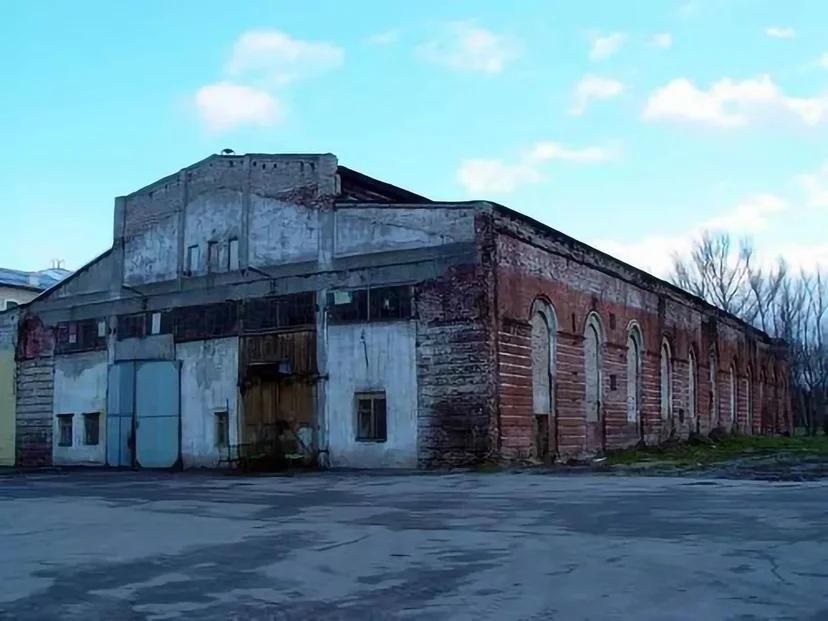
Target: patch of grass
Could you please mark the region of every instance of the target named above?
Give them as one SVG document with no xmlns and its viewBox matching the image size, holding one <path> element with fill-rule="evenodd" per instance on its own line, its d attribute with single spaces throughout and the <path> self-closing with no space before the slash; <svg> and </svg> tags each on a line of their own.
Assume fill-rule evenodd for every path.
<svg viewBox="0 0 828 621">
<path fill-rule="evenodd" d="M 658 446 L 637 448 L 610 452 L 607 456 L 609 465 L 630 465 L 656 462 L 679 466 L 713 463 L 744 457 L 782 453 L 806 456 L 823 456 L 828 460 L 828 436 L 808 436 L 778 437 L 731 435 L 716 441 L 707 439 L 682 442 L 673 442 Z"/>
</svg>

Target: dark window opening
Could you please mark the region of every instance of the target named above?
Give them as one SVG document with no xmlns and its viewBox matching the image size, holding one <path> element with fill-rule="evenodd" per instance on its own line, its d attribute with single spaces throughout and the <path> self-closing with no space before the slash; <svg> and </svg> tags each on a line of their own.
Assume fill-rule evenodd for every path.
<svg viewBox="0 0 828 621">
<path fill-rule="evenodd" d="M 215 419 L 215 446 L 220 448 L 227 447 L 229 442 L 229 417 L 227 411 L 219 411 L 214 413 Z"/>
<path fill-rule="evenodd" d="M 188 247 L 187 252 L 186 271 L 191 274 L 198 272 L 200 259 L 199 254 L 199 245 L 192 245 Z"/>
<path fill-rule="evenodd" d="M 13 300 L 6 300 L 5 305 L 5 309 L 7 310 L 18 307 L 19 303 Z"/>
<path fill-rule="evenodd" d="M 245 301 L 243 313 L 244 331 L 249 332 L 264 331 L 291 327 L 313 325 L 315 318 L 315 296 L 313 292 L 302 293 L 276 297 L 253 299 Z"/>
<path fill-rule="evenodd" d="M 207 338 L 215 338 L 236 334 L 238 327 L 238 318 L 237 303 L 232 301 L 200 306 L 182 307 L 174 310 L 174 332 L 176 340 L 199 340 Z"/>
<path fill-rule="evenodd" d="M 74 444 L 72 440 L 73 434 L 73 414 L 58 414 L 59 438 L 59 446 L 70 447 Z"/>
<path fill-rule="evenodd" d="M 122 340 L 130 338 L 141 338 L 145 336 L 146 317 L 144 313 L 120 316 L 117 319 L 117 339 Z"/>
<path fill-rule="evenodd" d="M 385 442 L 387 438 L 386 399 L 384 392 L 368 392 L 364 393 L 356 393 L 357 433 L 356 437 L 357 441 L 376 442 Z"/>
<path fill-rule="evenodd" d="M 56 353 L 66 353 L 102 349 L 106 348 L 106 320 L 92 319 L 59 323 L 57 327 Z"/>
<path fill-rule="evenodd" d="M 208 272 L 213 273 L 220 271 L 220 260 L 219 256 L 220 246 L 218 242 L 214 241 L 210 241 L 207 245 L 207 266 Z"/>
<path fill-rule="evenodd" d="M 328 317 L 333 322 L 364 321 L 382 321 L 408 319 L 412 316 L 412 294 L 410 285 L 403 285 L 366 289 L 339 291 L 333 291 L 328 293 L 327 303 Z"/>
<path fill-rule="evenodd" d="M 84 423 L 84 445 L 99 445 L 100 419 L 100 413 L 87 413 L 83 415 Z"/>
</svg>

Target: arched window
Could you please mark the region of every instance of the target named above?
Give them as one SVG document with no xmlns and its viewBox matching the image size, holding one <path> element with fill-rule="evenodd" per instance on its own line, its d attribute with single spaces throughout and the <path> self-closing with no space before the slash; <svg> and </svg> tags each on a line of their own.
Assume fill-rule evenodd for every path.
<svg viewBox="0 0 828 621">
<path fill-rule="evenodd" d="M 638 422 L 640 414 L 641 380 L 642 341 L 643 341 L 640 330 L 637 324 L 632 324 L 628 332 L 626 359 L 627 363 L 627 422 Z"/>
<path fill-rule="evenodd" d="M 719 421 L 718 381 L 718 366 L 715 352 L 710 352 L 708 360 L 709 382 L 709 403 L 710 423 L 712 427 L 717 426 Z"/>
<path fill-rule="evenodd" d="M 692 421 L 697 418 L 697 383 L 698 371 L 695 353 L 691 347 L 688 357 L 688 415 Z"/>
<path fill-rule="evenodd" d="M 661 345 L 660 380 L 660 390 L 661 416 L 664 420 L 672 418 L 672 357 L 670 347 L 668 342 L 665 338 Z"/>
<path fill-rule="evenodd" d="M 744 387 L 746 400 L 746 431 L 749 435 L 753 433 L 753 422 L 754 418 L 753 407 L 754 409 L 753 397 L 752 368 L 748 366 L 744 383 Z"/>
<path fill-rule="evenodd" d="M 541 299 L 533 303 L 531 322 L 532 369 L 533 377 L 533 410 L 536 415 L 550 414 L 554 412 L 554 395 L 555 357 L 557 325 L 553 309 Z"/>
<path fill-rule="evenodd" d="M 585 373 L 586 395 L 586 421 L 595 422 L 600 419 L 602 395 L 602 356 L 603 332 L 600 320 L 596 313 L 592 313 L 587 320 L 584 339 Z"/>
<path fill-rule="evenodd" d="M 737 382 L 735 369 L 734 365 L 731 365 L 728 372 L 729 384 L 729 392 L 728 396 L 729 400 L 729 423 L 731 427 L 735 427 L 738 425 L 737 402 Z"/>
</svg>

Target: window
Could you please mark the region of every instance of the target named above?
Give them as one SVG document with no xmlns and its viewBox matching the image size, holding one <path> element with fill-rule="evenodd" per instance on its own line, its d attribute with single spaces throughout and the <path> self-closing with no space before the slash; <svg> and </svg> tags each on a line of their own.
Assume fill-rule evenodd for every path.
<svg viewBox="0 0 828 621">
<path fill-rule="evenodd" d="M 229 240 L 228 257 L 228 270 L 239 270 L 239 243 L 238 239 L 232 238 Z"/>
<path fill-rule="evenodd" d="M 227 447 L 229 443 L 229 417 L 228 413 L 225 409 L 224 411 L 218 411 L 214 413 L 215 421 L 215 446 L 220 448 Z"/>
<path fill-rule="evenodd" d="M 691 420 L 696 418 L 697 414 L 697 364 L 694 352 L 691 350 L 688 357 L 688 412 Z"/>
<path fill-rule="evenodd" d="M 603 395 L 602 384 L 602 350 L 603 344 L 601 323 L 597 315 L 593 313 L 588 319 L 586 327 L 584 342 L 586 401 L 586 421 L 591 422 L 596 422 L 600 420 L 601 414 L 601 404 Z"/>
<path fill-rule="evenodd" d="M 83 415 L 84 423 L 84 445 L 99 445 L 100 413 L 86 413 Z"/>
<path fill-rule="evenodd" d="M 207 245 L 207 266 L 208 272 L 213 273 L 220 271 L 219 250 L 220 250 L 219 243 L 215 241 L 210 241 Z"/>
<path fill-rule="evenodd" d="M 120 316 L 117 319 L 117 338 L 120 340 L 131 338 L 141 338 L 145 336 L 145 316 L 142 312 L 136 314 Z"/>
<path fill-rule="evenodd" d="M 672 357 L 669 343 L 665 340 L 662 344 L 661 350 L 660 383 L 661 417 L 666 420 L 671 418 L 673 406 L 672 401 Z"/>
<path fill-rule="evenodd" d="M 369 442 L 385 442 L 387 438 L 386 405 L 385 392 L 372 392 L 370 393 L 359 393 L 355 394 L 357 415 L 357 440 Z"/>
<path fill-rule="evenodd" d="M 710 387 L 709 394 L 709 409 L 711 426 L 716 427 L 719 422 L 718 384 L 718 370 L 717 361 L 715 353 L 711 352 L 709 356 L 708 366 Z"/>
<path fill-rule="evenodd" d="M 344 291 L 335 291 L 329 292 L 327 302 L 329 319 L 334 322 L 361 321 L 381 321 L 407 319 L 412 316 L 412 300 L 411 287 L 407 285 L 394 286 Z"/>
<path fill-rule="evenodd" d="M 642 339 L 640 330 L 637 325 L 633 325 L 630 329 L 628 336 L 626 357 L 627 367 L 627 422 L 635 422 L 639 420 L 641 385 L 641 363 Z"/>
<path fill-rule="evenodd" d="M 329 292 L 328 297 L 328 310 L 330 321 L 367 321 L 368 317 L 367 311 L 368 307 L 367 299 L 368 295 L 367 290 L 363 289 L 361 290 L 347 291 L 337 291 Z"/>
<path fill-rule="evenodd" d="M 174 327 L 175 339 L 180 341 L 205 339 L 226 336 L 236 333 L 238 328 L 238 306 L 236 302 L 229 301 L 206 305 L 182 307 L 175 309 L 174 322 L 171 316 L 170 320 Z M 164 325 L 162 316 L 162 326 Z"/>
<path fill-rule="evenodd" d="M 729 422 L 732 427 L 736 426 L 738 421 L 737 418 L 737 383 L 735 369 L 731 364 L 729 371 Z"/>
<path fill-rule="evenodd" d="M 6 300 L 5 305 L 5 309 L 7 310 L 18 307 L 19 305 L 18 301 L 12 300 Z"/>
<path fill-rule="evenodd" d="M 190 245 L 187 250 L 187 254 L 186 271 L 190 274 L 196 273 L 199 268 L 200 259 L 199 252 L 199 245 Z"/>
<path fill-rule="evenodd" d="M 753 397 L 752 372 L 751 368 L 748 368 L 744 386 L 746 401 L 746 431 L 749 435 L 753 433 Z"/>
<path fill-rule="evenodd" d="M 394 286 L 374 289 L 369 290 L 369 321 L 393 320 L 398 319 L 407 319 L 411 317 L 411 298 L 410 287 L 406 286 Z"/>
<path fill-rule="evenodd" d="M 84 320 L 58 323 L 57 328 L 56 353 L 66 353 L 102 349 L 106 349 L 106 321 L 97 319 Z"/>
<path fill-rule="evenodd" d="M 58 417 L 59 439 L 58 446 L 69 447 L 73 445 L 73 414 L 60 414 Z"/>
<path fill-rule="evenodd" d="M 533 378 L 533 409 L 535 415 L 547 415 L 553 412 L 554 384 L 555 337 L 557 331 L 554 313 L 549 305 L 539 299 L 533 306 L 531 322 L 532 368 Z"/>
</svg>

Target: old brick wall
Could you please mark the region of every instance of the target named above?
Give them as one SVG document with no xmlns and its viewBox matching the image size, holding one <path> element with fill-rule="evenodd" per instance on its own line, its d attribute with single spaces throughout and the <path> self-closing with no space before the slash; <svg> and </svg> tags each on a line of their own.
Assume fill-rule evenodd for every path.
<svg viewBox="0 0 828 621">
<path fill-rule="evenodd" d="M 674 438 L 686 438 L 695 431 L 708 432 L 717 425 L 758 434 L 760 408 L 766 411 L 764 429 L 786 430 L 785 397 L 773 398 L 780 391 L 770 378 L 765 386 L 761 406 L 756 369 L 773 362 L 784 377 L 784 360 L 772 353 L 766 337 L 694 299 L 566 238 L 561 240 L 528 223 L 495 211 L 497 330 L 498 367 L 497 386 L 502 456 L 510 460 L 536 457 L 532 397 L 530 308 L 538 297 L 548 301 L 557 316 L 555 371 L 555 404 L 557 453 L 562 456 L 579 456 L 633 445 L 642 440 L 650 445 Z M 586 422 L 584 335 L 588 315 L 598 316 L 605 339 L 602 349 L 602 383 L 601 419 L 596 423 Z M 643 339 L 639 422 L 627 421 L 627 339 L 632 323 L 639 325 Z M 671 355 L 672 413 L 664 418 L 661 406 L 661 342 L 667 342 Z M 713 351 L 718 359 L 717 387 L 719 414 L 717 421 L 711 419 L 708 353 Z M 690 412 L 690 348 L 697 358 L 696 411 Z M 730 420 L 730 367 L 735 369 L 737 389 L 735 426 Z M 752 429 L 748 429 L 747 377 L 750 371 L 754 413 Z"/>
<path fill-rule="evenodd" d="M 491 220 L 478 216 L 475 223 L 480 259 L 478 263 L 453 267 L 437 278 L 419 284 L 415 290 L 417 325 L 418 437 L 419 462 L 421 466 L 455 465 L 478 462 L 496 454 L 497 446 L 497 425 L 495 402 L 495 344 L 493 314 L 494 288 Z"/>
</svg>

